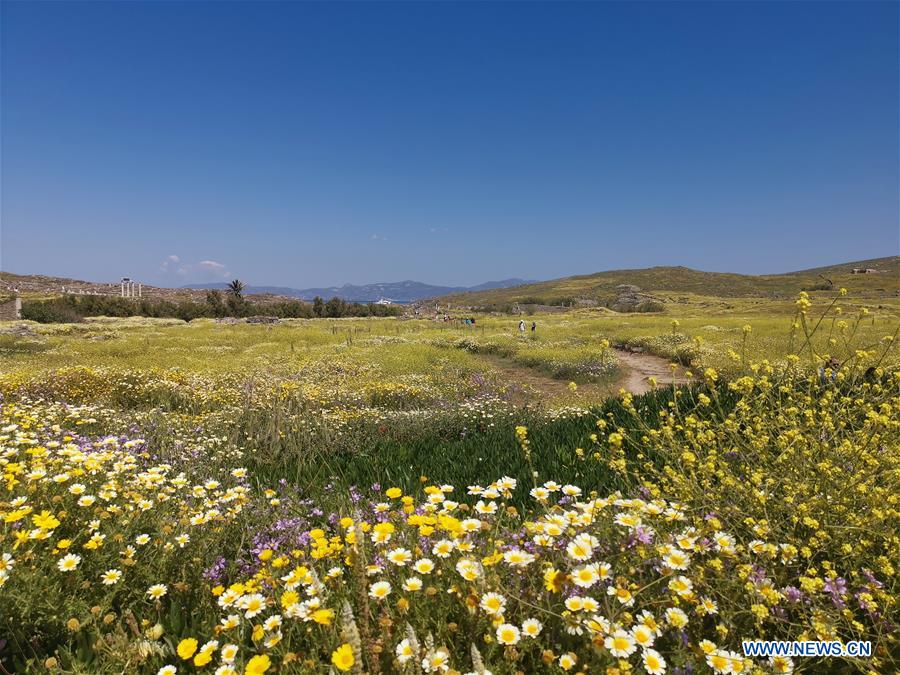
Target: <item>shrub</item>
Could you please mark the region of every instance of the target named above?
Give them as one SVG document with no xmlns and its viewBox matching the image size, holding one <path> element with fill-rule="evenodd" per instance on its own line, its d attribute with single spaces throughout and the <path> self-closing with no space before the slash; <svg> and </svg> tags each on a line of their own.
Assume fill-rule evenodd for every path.
<svg viewBox="0 0 900 675">
<path fill-rule="evenodd" d="M 83 320 L 83 316 L 73 307 L 65 303 L 54 301 L 44 301 L 40 302 L 30 301 L 25 301 L 22 305 L 22 310 L 21 314 L 23 319 L 35 321 L 41 323 L 75 323 Z"/>
</svg>

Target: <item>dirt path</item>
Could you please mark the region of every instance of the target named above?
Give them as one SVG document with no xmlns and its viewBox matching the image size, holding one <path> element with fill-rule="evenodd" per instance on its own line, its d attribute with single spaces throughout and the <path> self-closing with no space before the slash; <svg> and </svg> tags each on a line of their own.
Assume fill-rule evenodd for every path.
<svg viewBox="0 0 900 675">
<path fill-rule="evenodd" d="M 616 348 L 615 353 L 623 372 L 619 382 L 619 386 L 634 394 L 642 394 L 651 390 L 650 377 L 654 377 L 660 387 L 672 384 L 673 377 L 668 360 L 654 355 L 643 353 L 635 353 Z M 684 384 L 688 381 L 684 376 L 684 369 L 679 366 L 675 373 L 675 384 Z"/>
<path fill-rule="evenodd" d="M 672 383 L 672 373 L 667 360 L 653 355 L 616 349 L 615 353 L 621 369 L 621 375 L 613 382 L 579 384 L 576 392 L 572 392 L 567 381 L 556 379 L 536 369 L 519 365 L 509 359 L 492 355 L 480 355 L 480 359 L 488 365 L 500 382 L 509 388 L 508 394 L 511 400 L 520 404 L 532 402 L 536 399 L 548 399 L 587 403 L 594 403 L 615 395 L 622 389 L 634 394 L 642 394 L 651 390 L 650 377 L 655 377 L 659 386 L 666 386 Z M 683 368 L 679 367 L 675 378 L 676 383 L 682 384 L 687 381 L 683 375 Z"/>
</svg>

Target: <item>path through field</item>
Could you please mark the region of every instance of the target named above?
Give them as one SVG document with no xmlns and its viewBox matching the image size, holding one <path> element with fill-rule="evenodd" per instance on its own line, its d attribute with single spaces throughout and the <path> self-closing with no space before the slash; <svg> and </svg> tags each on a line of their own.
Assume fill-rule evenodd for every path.
<svg viewBox="0 0 900 675">
<path fill-rule="evenodd" d="M 615 395 L 622 389 L 634 394 L 642 394 L 651 390 L 649 377 L 655 377 L 659 386 L 666 386 L 672 383 L 672 374 L 667 360 L 651 354 L 630 352 L 616 349 L 615 354 L 620 366 L 620 376 L 611 382 L 579 384 L 575 395 L 570 391 L 568 381 L 556 379 L 539 370 L 517 364 L 510 359 L 492 355 L 479 356 L 499 378 L 500 383 L 509 388 L 508 394 L 513 401 L 520 404 L 540 399 L 570 400 L 574 403 L 594 403 Z M 675 381 L 678 385 L 687 383 L 683 368 L 679 367 L 676 372 Z"/>
<path fill-rule="evenodd" d="M 672 373 L 668 361 L 660 357 L 644 353 L 635 353 L 624 350 L 616 349 L 615 353 L 623 373 L 618 383 L 618 387 L 623 388 L 632 393 L 639 394 L 648 392 L 651 388 L 649 377 L 655 377 L 659 386 L 666 386 L 672 383 Z M 675 372 L 675 384 L 684 384 L 688 381 L 684 376 L 684 369 L 680 367 Z"/>
</svg>

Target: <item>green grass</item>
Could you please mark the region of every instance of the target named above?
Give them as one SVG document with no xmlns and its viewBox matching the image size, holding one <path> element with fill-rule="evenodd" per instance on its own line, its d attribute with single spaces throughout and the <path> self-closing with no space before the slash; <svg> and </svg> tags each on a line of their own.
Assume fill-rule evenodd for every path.
<svg viewBox="0 0 900 675">
<path fill-rule="evenodd" d="M 421 419 L 393 420 L 391 424 L 361 422 L 337 435 L 325 427 L 295 427 L 295 415 L 282 408 L 245 412 L 236 422 L 232 443 L 244 447 L 264 447 L 267 451 L 251 456 L 249 466 L 264 484 L 284 478 L 321 498 L 321 484 L 335 478 L 343 485 L 365 487 L 377 483 L 415 490 L 424 476 L 433 481 L 458 485 L 477 484 L 487 475 L 509 475 L 524 484 L 531 484 L 536 470 L 540 482 L 550 479 L 576 483 L 587 488 L 608 492 L 625 487 L 601 462 L 586 461 L 575 450 L 591 446 L 590 435 L 597 431 L 596 420 L 603 417 L 614 428 L 635 430 L 659 424 L 659 410 L 665 410 L 675 395 L 668 388 L 633 398 L 638 417 L 628 412 L 619 399 L 611 399 L 578 415 L 549 416 L 541 409 L 521 409 L 514 414 L 492 417 L 493 426 L 473 421 L 457 414 L 431 416 L 426 424 Z M 520 425 L 528 426 L 530 442 L 541 451 L 534 464 L 529 464 L 516 440 L 515 428 Z M 681 394 L 693 398 L 690 389 L 681 389 Z"/>
<path fill-rule="evenodd" d="M 37 337 L 0 336 L 0 373 L 40 379 L 42 373 L 75 366 L 114 370 L 177 370 L 213 378 L 225 375 L 241 378 L 254 377 L 271 383 L 287 379 L 315 389 L 336 390 L 343 398 L 364 390 L 372 397 L 392 397 L 392 388 L 410 391 L 413 399 L 428 402 L 462 400 L 478 392 L 474 379 L 481 378 L 498 392 L 519 380 L 597 381 L 615 383 L 615 370 L 597 375 L 594 366 L 614 360 L 614 352 L 605 349 L 604 342 L 628 344 L 696 369 L 736 370 L 741 359 L 779 361 L 799 346 L 799 332 L 791 329 L 795 302 L 759 299 L 692 298 L 682 304 L 671 304 L 667 314 L 624 314 L 586 309 L 530 316 L 539 325 L 535 335 L 518 336 L 516 317 L 484 316 L 474 329 L 430 320 L 365 319 L 289 320 L 273 326 L 217 323 L 209 320 L 100 319 L 80 324 L 29 325 Z M 838 303 L 844 314 L 827 320 L 812 342 L 817 354 L 847 358 L 856 348 L 874 344 L 900 327 L 900 299 L 873 301 L 848 296 Z M 598 402 L 565 394 L 565 388 L 548 384 L 534 396 L 544 402 L 549 395 L 562 404 Z M 814 297 L 813 312 L 826 306 L 826 299 Z M 841 320 L 849 326 L 841 331 Z"/>
</svg>

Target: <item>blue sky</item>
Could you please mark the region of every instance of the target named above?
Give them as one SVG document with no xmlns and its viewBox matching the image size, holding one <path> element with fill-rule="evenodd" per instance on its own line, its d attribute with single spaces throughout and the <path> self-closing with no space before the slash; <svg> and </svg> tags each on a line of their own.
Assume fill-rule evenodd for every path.
<svg viewBox="0 0 900 675">
<path fill-rule="evenodd" d="M 412 279 L 444 284 L 472 284 L 505 277 L 548 278 L 618 268 L 671 264 L 710 270 L 767 273 L 898 253 L 898 4 L 894 2 L 440 3 L 2 2 L 2 150 L 0 268 L 107 281 L 125 275 L 164 286 L 237 277 L 251 283 L 302 286 Z"/>
</svg>

